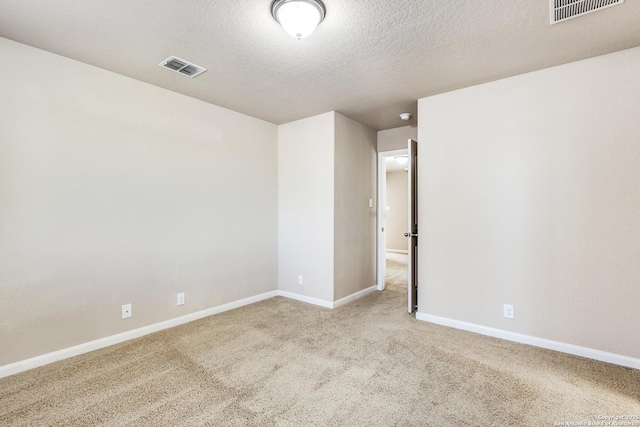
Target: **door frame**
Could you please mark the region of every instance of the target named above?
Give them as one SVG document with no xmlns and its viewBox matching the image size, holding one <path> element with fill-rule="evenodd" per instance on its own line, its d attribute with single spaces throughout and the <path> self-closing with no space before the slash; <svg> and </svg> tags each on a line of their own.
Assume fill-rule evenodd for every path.
<svg viewBox="0 0 640 427">
<path fill-rule="evenodd" d="M 408 148 L 393 150 L 378 152 L 377 185 L 377 211 L 376 232 L 377 284 L 377 290 L 381 291 L 385 289 L 386 263 L 386 234 L 382 230 L 385 225 L 386 211 L 386 158 L 402 155 L 408 155 Z"/>
</svg>

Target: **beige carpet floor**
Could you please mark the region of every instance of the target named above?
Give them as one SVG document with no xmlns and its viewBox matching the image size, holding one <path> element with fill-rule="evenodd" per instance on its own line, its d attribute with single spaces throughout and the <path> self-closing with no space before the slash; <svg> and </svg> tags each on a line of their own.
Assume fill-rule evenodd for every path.
<svg viewBox="0 0 640 427">
<path fill-rule="evenodd" d="M 328 310 L 279 297 L 0 380 L 0 425 L 59 426 L 197 426 L 273 426 L 552 426 L 557 422 L 598 422 L 598 416 L 640 415 L 640 371 L 620 367 L 417 321 L 405 312 L 406 288 L 405 264 L 390 259 L 388 290 L 371 294 L 337 310 Z"/>
</svg>

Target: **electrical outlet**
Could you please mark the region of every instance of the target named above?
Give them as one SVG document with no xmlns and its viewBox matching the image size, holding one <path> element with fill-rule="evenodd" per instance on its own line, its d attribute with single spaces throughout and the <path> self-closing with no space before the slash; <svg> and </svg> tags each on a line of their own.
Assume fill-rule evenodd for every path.
<svg viewBox="0 0 640 427">
<path fill-rule="evenodd" d="M 184 305 L 185 303 L 185 293 L 183 292 L 177 294 L 177 305 Z"/>
<path fill-rule="evenodd" d="M 122 305 L 122 319 L 124 319 L 132 317 L 132 304 L 124 304 L 126 305 Z"/>
<path fill-rule="evenodd" d="M 504 304 L 504 317 L 506 318 L 513 319 L 514 317 L 514 305 Z"/>
<path fill-rule="evenodd" d="M 303 285 L 304 281 L 303 277 L 304 276 L 300 275 L 298 277 L 298 285 Z"/>
</svg>

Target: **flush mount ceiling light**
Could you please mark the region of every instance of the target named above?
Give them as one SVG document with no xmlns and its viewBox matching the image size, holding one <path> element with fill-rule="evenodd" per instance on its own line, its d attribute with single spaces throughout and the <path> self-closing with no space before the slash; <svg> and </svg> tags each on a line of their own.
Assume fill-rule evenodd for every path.
<svg viewBox="0 0 640 427">
<path fill-rule="evenodd" d="M 312 33 L 320 22 L 324 19 L 326 12 L 324 4 L 319 0 L 276 0 L 272 3 L 271 10 L 272 15 L 277 22 L 280 23 L 285 31 L 292 36 L 299 39 L 306 37 Z"/>
<path fill-rule="evenodd" d="M 411 119 L 412 115 L 411 113 L 407 112 L 400 114 L 400 118 L 405 121 L 407 121 Z"/>
<path fill-rule="evenodd" d="M 401 165 L 407 164 L 408 162 L 408 155 L 403 155 L 399 156 L 396 156 L 394 157 L 397 163 Z"/>
</svg>

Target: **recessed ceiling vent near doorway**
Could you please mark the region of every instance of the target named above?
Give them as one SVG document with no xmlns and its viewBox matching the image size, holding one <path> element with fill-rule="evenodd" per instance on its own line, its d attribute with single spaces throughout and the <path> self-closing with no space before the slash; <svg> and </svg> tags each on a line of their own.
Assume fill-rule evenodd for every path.
<svg viewBox="0 0 640 427">
<path fill-rule="evenodd" d="M 550 0 L 550 23 L 553 24 L 577 17 L 589 13 L 620 4 L 624 3 L 624 0 Z"/>
<path fill-rule="evenodd" d="M 160 66 L 192 78 L 196 77 L 207 70 L 204 68 L 184 60 L 174 56 L 172 56 L 158 64 Z"/>
</svg>

